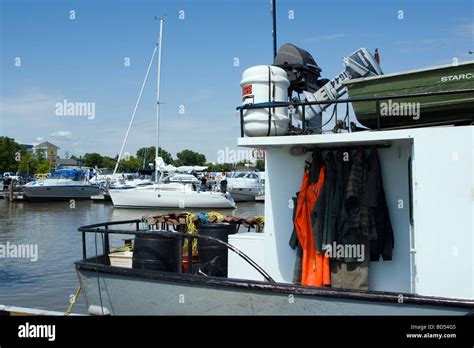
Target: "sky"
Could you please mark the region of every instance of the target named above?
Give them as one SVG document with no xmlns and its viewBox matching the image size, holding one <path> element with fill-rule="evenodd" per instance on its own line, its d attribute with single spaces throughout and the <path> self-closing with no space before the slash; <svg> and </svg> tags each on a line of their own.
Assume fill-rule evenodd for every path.
<svg viewBox="0 0 474 348">
<path fill-rule="evenodd" d="M 50 141 L 60 147 L 60 157 L 96 152 L 114 157 L 120 150 L 159 32 L 159 18 L 165 18 L 162 61 L 160 145 L 174 155 L 185 148 L 205 154 L 213 162 L 224 149 L 236 149 L 236 140 L 239 135 L 239 119 L 235 110 L 241 101 L 240 81 L 243 71 L 250 66 L 273 63 L 271 0 L 0 0 L 0 136 L 8 136 L 23 144 L 36 144 L 42 141 Z M 361 47 L 380 51 L 382 71 L 389 73 L 473 59 L 474 43 L 474 2 L 470 0 L 324 0 L 277 0 L 277 24 L 278 44 L 292 43 L 309 51 L 322 69 L 322 76 L 330 79 L 343 69 L 342 58 Z M 124 151 L 134 155 L 139 147 L 155 145 L 156 67 L 154 63 Z M 94 116 L 58 116 L 57 103 L 70 102 L 85 102 L 94 107 Z"/>
</svg>

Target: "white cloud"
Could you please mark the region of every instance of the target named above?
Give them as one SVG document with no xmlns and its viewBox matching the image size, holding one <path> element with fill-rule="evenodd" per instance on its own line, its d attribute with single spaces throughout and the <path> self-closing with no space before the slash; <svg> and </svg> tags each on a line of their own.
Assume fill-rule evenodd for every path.
<svg viewBox="0 0 474 348">
<path fill-rule="evenodd" d="M 0 111 L 5 117 L 5 119 L 12 118 L 17 122 L 21 120 L 26 120 L 31 122 L 34 116 L 38 117 L 46 115 L 54 115 L 54 107 L 58 100 L 64 99 L 61 93 L 56 92 L 50 93 L 46 93 L 38 88 L 31 88 L 18 95 L 6 97 L 2 96 L 0 100 Z"/>
<path fill-rule="evenodd" d="M 67 98 L 59 93 L 50 92 L 37 88 L 33 88 L 12 96 L 0 96 L 0 105 L 2 112 L 2 120 L 6 134 L 14 138 L 21 137 L 24 142 L 34 145 L 44 141 L 49 141 L 61 148 L 59 155 L 63 156 L 67 150 L 70 154 L 82 155 L 88 152 L 96 152 L 106 155 L 115 156 L 119 151 L 129 120 L 129 114 L 125 115 L 122 119 L 109 122 L 105 119 L 97 118 L 93 121 L 84 122 L 84 118 L 63 118 L 55 116 L 55 104 Z M 184 114 L 179 113 L 178 105 L 163 105 L 160 132 L 160 145 L 173 154 L 184 149 L 191 149 L 205 154 L 209 160 L 215 160 L 219 149 L 236 146 L 236 139 L 239 133 L 239 124 L 238 117 L 234 117 L 233 105 L 219 106 L 224 112 L 211 118 L 206 108 L 202 107 L 202 103 L 209 102 L 216 94 L 215 90 L 202 86 L 183 95 Z M 150 107 L 142 109 L 132 128 L 125 150 L 134 155 L 139 147 L 155 145 L 155 130 L 154 109 Z"/>
<path fill-rule="evenodd" d="M 315 42 L 326 41 L 330 41 L 341 38 L 346 37 L 346 34 L 338 33 L 334 34 L 331 34 L 323 35 L 312 37 L 307 38 L 302 41 L 309 42 Z"/>
<path fill-rule="evenodd" d="M 69 131 L 60 130 L 60 131 L 53 132 L 50 136 L 53 139 L 62 141 L 67 140 L 71 140 L 72 138 L 72 133 Z"/>
</svg>

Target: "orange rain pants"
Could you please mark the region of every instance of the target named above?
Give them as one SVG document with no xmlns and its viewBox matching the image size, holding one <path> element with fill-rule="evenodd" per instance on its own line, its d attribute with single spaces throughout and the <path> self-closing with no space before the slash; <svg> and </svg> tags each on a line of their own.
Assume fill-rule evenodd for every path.
<svg viewBox="0 0 474 348">
<path fill-rule="evenodd" d="M 317 253 L 315 244 L 311 219 L 311 215 L 314 207 L 319 196 L 325 180 L 325 168 L 321 167 L 318 179 L 316 183 L 309 183 L 309 172 L 305 171 L 301 187 L 298 195 L 297 208 L 295 219 L 295 226 L 299 241 L 303 251 L 302 260 L 302 274 L 301 285 L 314 286 L 330 285 L 330 267 L 329 258 L 323 253 Z"/>
</svg>

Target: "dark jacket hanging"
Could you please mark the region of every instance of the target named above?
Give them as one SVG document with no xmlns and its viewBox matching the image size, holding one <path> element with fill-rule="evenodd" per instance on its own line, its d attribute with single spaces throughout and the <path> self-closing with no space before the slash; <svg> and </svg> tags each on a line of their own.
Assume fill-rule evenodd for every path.
<svg viewBox="0 0 474 348">
<path fill-rule="evenodd" d="M 337 183 L 336 165 L 333 153 L 328 151 L 324 160 L 326 171 L 325 183 L 315 207 L 313 215 L 314 219 L 314 234 L 318 253 L 319 252 L 323 252 L 327 244 L 331 244 L 335 240 L 335 236 L 337 227 L 337 220 L 340 214 L 340 204 L 336 200 L 340 193 L 335 190 L 340 189 Z"/>
<path fill-rule="evenodd" d="M 394 240 L 392 227 L 385 196 L 382 179 L 380 163 L 377 150 L 374 147 L 371 151 L 367 159 L 368 176 L 367 181 L 367 188 L 364 193 L 361 203 L 372 210 L 369 235 L 370 241 L 370 261 L 378 261 L 382 255 L 383 260 L 392 260 L 392 250 L 394 246 Z"/>
</svg>

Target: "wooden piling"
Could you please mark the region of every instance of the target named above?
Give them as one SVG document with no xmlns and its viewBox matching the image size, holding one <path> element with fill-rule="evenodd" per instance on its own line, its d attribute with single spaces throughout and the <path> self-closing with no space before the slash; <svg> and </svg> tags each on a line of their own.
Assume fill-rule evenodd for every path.
<svg viewBox="0 0 474 348">
<path fill-rule="evenodd" d="M 14 198 L 13 191 L 13 179 L 11 183 L 10 183 L 8 187 L 9 197 L 9 201 L 12 202 L 13 202 Z"/>
</svg>

